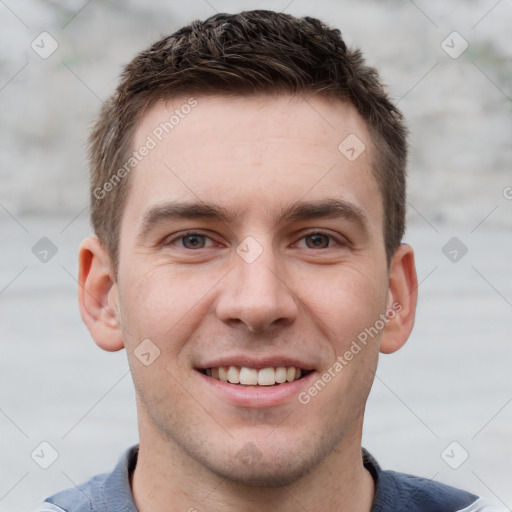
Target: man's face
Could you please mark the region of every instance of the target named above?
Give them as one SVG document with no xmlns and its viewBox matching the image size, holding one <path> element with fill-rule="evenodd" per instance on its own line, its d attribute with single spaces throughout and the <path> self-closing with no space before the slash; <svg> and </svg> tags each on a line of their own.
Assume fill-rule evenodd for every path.
<svg viewBox="0 0 512 512">
<path fill-rule="evenodd" d="M 380 331 L 339 371 L 332 370 L 337 358 L 348 352 L 360 333 L 373 326 L 390 305 L 383 230 L 382 198 L 371 170 L 372 144 L 365 124 L 351 105 L 321 98 L 227 98 L 199 96 L 196 105 L 160 142 L 151 133 L 187 101 L 160 102 L 145 114 L 135 134 L 133 148 L 142 147 L 150 134 L 158 143 L 131 173 L 130 189 L 121 226 L 120 258 L 115 288 L 117 308 L 138 397 L 141 442 L 170 443 L 178 452 L 221 476 L 262 485 L 284 484 L 306 473 L 330 455 L 359 440 L 363 411 L 377 365 Z M 353 151 L 339 151 L 339 144 L 352 133 L 366 145 L 365 151 L 352 162 Z M 300 368 L 302 379 L 269 385 L 273 379 L 283 380 L 283 368 Z M 231 365 L 230 380 L 240 379 L 252 383 L 259 373 L 261 385 L 245 385 L 220 381 Z M 308 390 L 331 368 L 331 380 L 311 397 Z M 159 356 L 147 366 L 136 357 L 142 340 L 146 363 Z"/>
</svg>

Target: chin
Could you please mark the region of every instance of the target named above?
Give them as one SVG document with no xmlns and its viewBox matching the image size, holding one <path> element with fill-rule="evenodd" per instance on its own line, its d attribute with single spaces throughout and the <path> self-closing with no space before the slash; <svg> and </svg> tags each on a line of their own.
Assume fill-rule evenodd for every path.
<svg viewBox="0 0 512 512">
<path fill-rule="evenodd" d="M 275 488 L 285 486 L 298 481 L 316 468 L 331 450 L 324 446 L 316 446 L 297 443 L 289 447 L 267 446 L 263 454 L 253 443 L 247 442 L 242 448 L 230 456 L 225 451 L 221 458 L 202 460 L 201 463 L 216 475 L 231 482 L 245 486 L 261 488 L 262 487 Z"/>
<path fill-rule="evenodd" d="M 234 464 L 227 464 L 222 467 L 210 467 L 211 471 L 220 477 L 234 483 L 245 486 L 260 488 L 275 488 L 285 486 L 293 483 L 299 480 L 307 474 L 313 469 L 311 461 L 304 461 L 301 463 L 296 462 L 292 464 L 288 463 L 285 464 L 278 461 L 271 462 L 267 461 L 261 461 L 251 466 L 245 465 L 242 463 Z"/>
</svg>

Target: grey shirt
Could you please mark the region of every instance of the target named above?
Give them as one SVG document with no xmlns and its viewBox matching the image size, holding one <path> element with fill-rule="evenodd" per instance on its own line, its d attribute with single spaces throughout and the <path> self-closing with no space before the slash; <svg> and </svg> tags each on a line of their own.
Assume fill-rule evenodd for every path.
<svg viewBox="0 0 512 512">
<path fill-rule="evenodd" d="M 499 509 L 485 503 L 475 495 L 434 481 L 397 472 L 382 470 L 373 457 L 364 448 L 362 454 L 365 467 L 371 473 L 376 485 L 375 497 L 371 512 L 497 512 Z M 48 498 L 35 512 L 137 512 L 130 486 L 130 477 L 136 466 L 139 446 L 133 446 L 122 456 L 113 472 L 95 477 L 78 487 L 60 492 Z"/>
</svg>

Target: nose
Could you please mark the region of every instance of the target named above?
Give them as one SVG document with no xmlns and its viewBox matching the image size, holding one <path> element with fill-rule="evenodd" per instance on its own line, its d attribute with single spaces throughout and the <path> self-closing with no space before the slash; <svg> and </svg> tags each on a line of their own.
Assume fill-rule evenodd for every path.
<svg viewBox="0 0 512 512">
<path fill-rule="evenodd" d="M 271 250 L 265 250 L 255 261 L 249 262 L 234 254 L 234 262 L 235 268 L 228 274 L 227 278 L 223 283 L 223 288 L 218 300 L 216 310 L 218 318 L 233 327 L 242 327 L 253 333 L 265 333 L 273 330 L 278 327 L 284 327 L 293 323 L 297 316 L 298 310 L 298 304 L 292 289 L 293 284 L 278 269 L 276 258 Z"/>
</svg>

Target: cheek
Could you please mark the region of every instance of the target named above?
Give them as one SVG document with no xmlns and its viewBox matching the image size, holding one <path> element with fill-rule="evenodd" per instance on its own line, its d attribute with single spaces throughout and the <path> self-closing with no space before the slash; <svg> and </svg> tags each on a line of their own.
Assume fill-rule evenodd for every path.
<svg viewBox="0 0 512 512">
<path fill-rule="evenodd" d="M 179 272 L 167 263 L 157 264 L 145 269 L 134 261 L 130 268 L 132 272 L 125 272 L 120 281 L 120 304 L 125 340 L 128 346 L 138 343 L 143 339 L 150 338 L 161 350 L 178 349 L 182 340 L 186 340 L 191 332 L 195 329 L 210 306 L 210 299 L 219 277 L 216 273 L 206 273 L 195 270 L 192 276 L 190 270 Z M 173 342 L 172 348 L 168 345 L 171 338 Z"/>
<path fill-rule="evenodd" d="M 303 271 L 298 287 L 304 304 L 308 305 L 314 318 L 321 322 L 336 346 L 337 351 L 343 351 L 346 344 L 356 338 L 360 332 L 373 325 L 381 313 L 385 311 L 387 296 L 387 281 L 385 272 L 373 272 L 370 267 L 361 268 L 347 265 L 343 267 L 335 267 L 320 269 L 312 269 L 310 275 Z"/>
<path fill-rule="evenodd" d="M 311 317 L 323 322 L 323 327 L 331 345 L 331 355 L 325 366 L 320 372 L 319 379 L 305 392 L 304 401 L 311 401 L 307 405 L 317 418 L 329 418 L 333 428 L 347 420 L 354 421 L 361 415 L 374 378 L 374 374 L 378 360 L 380 332 L 369 336 L 368 331 L 379 320 L 379 315 L 385 311 L 387 295 L 386 272 L 374 272 L 368 266 L 363 273 L 360 269 L 347 266 L 342 269 L 338 268 L 328 272 L 319 280 L 316 272 L 317 287 L 308 287 L 308 302 L 312 311 Z"/>
</svg>

